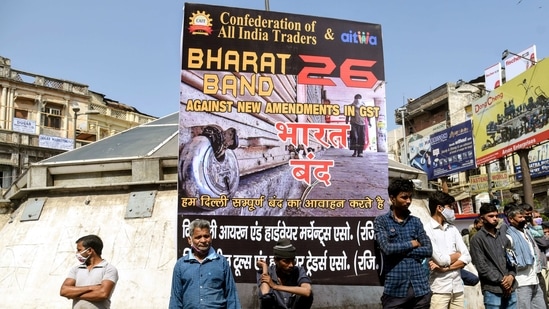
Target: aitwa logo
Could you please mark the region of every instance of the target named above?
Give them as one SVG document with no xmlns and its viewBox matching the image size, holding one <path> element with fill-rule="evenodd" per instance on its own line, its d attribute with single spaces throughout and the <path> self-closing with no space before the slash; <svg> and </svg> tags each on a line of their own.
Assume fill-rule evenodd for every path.
<svg viewBox="0 0 549 309">
<path fill-rule="evenodd" d="M 360 44 L 369 45 L 373 45 L 373 46 L 377 45 L 377 36 L 373 35 L 372 36 L 369 32 L 363 31 L 356 31 L 349 30 L 349 32 L 345 32 L 341 34 L 341 41 L 345 43 Z"/>
</svg>

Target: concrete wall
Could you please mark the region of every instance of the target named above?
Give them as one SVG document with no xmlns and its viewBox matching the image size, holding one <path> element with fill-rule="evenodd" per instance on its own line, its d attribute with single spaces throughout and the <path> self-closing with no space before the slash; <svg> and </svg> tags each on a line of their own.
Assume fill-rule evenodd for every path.
<svg viewBox="0 0 549 309">
<path fill-rule="evenodd" d="M 124 219 L 130 192 L 91 192 L 85 195 L 48 196 L 38 220 L 22 222 L 20 220 L 28 201 L 10 215 L 2 215 L 0 230 L 0 290 L 3 296 L 0 307 L 28 309 L 33 308 L 70 308 L 71 301 L 59 296 L 59 289 L 71 266 L 75 265 L 75 240 L 81 236 L 92 233 L 100 235 L 104 242 L 103 258 L 113 263 L 118 269 L 120 278 L 112 298 L 112 308 L 122 309 L 126 308 L 141 309 L 168 308 L 172 270 L 176 260 L 176 220 L 175 211 L 177 194 L 175 190 L 157 192 L 152 218 Z M 380 301 L 383 287 L 353 286 L 326 286 L 314 285 L 315 299 L 314 308 L 327 309 L 381 308 Z M 257 290 L 255 284 L 237 284 L 243 308 L 258 308 L 256 296 Z M 467 308 L 483 308 L 476 299 L 477 289 L 467 287 Z"/>
<path fill-rule="evenodd" d="M 71 266 L 75 265 L 76 239 L 87 234 L 98 234 L 103 239 L 105 247 L 102 256 L 118 268 L 120 279 L 116 287 L 112 300 L 112 308 L 167 308 L 172 268 L 175 262 L 176 243 L 174 237 L 175 233 L 174 206 L 175 192 L 158 192 L 153 217 L 145 219 L 124 219 L 128 197 L 128 193 L 114 194 L 96 194 L 92 196 L 78 196 L 48 197 L 38 221 L 19 222 L 27 203 L 23 204 L 15 214 L 14 221 L 3 226 L 0 233 L 0 289 L 3 295 L 2 304 L 10 304 L 9 308 L 70 308 L 71 301 L 59 296 L 59 289 Z"/>
</svg>

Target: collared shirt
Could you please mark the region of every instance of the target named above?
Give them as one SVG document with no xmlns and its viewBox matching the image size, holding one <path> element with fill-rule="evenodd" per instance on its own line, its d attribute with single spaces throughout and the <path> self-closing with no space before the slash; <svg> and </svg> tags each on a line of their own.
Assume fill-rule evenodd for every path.
<svg viewBox="0 0 549 309">
<path fill-rule="evenodd" d="M 504 231 L 500 229 L 496 229 L 496 235 L 490 235 L 483 226 L 475 235 L 471 240 L 470 249 L 472 261 L 478 272 L 481 285 L 482 291 L 488 291 L 492 293 L 502 294 L 501 282 L 504 276 L 509 275 L 516 276 L 516 269 L 507 262 L 506 253 L 506 248 L 511 248 L 511 244 Z M 513 284 L 513 290 L 517 287 L 516 279 Z"/>
<path fill-rule="evenodd" d="M 105 260 L 102 260 L 99 264 L 96 265 L 89 271 L 86 264 L 79 264 L 71 269 L 67 277 L 75 280 L 75 286 L 80 286 L 99 285 L 104 280 L 109 280 L 115 283 L 118 281 L 118 273 L 116 268 Z M 73 308 L 76 309 L 93 308 L 106 309 L 110 308 L 111 303 L 110 298 L 114 291 L 114 287 L 109 296 L 106 300 L 94 302 L 80 299 L 73 299 Z"/>
<path fill-rule="evenodd" d="M 396 297 L 406 297 L 409 285 L 413 286 L 414 294 L 417 298 L 431 292 L 429 285 L 428 277 L 425 272 L 421 261 L 432 256 L 432 247 L 431 242 L 425 231 L 422 223 L 417 217 L 410 215 L 403 221 L 399 223 L 394 217 L 390 210 L 388 213 L 377 217 L 374 221 L 375 236 L 383 255 L 383 268 L 382 273 L 385 277 L 384 294 Z M 416 240 L 422 245 L 414 249 L 410 240 Z"/>
<path fill-rule="evenodd" d="M 259 289 L 259 297 L 261 298 L 266 296 L 269 297 L 273 296 L 276 300 L 277 305 L 276 309 L 291 309 L 294 301 L 295 301 L 295 295 L 287 292 L 271 289 L 269 293 L 265 295 L 261 294 L 261 289 Z M 294 266 L 291 273 L 284 281 L 284 286 L 299 286 L 304 283 L 312 283 L 311 279 L 307 275 L 304 267 Z M 268 272 L 272 280 L 277 284 L 281 284 L 281 283 L 276 273 L 276 265 L 270 265 Z M 261 284 L 260 280 L 262 272 L 260 270 L 257 275 L 258 288 Z"/>
<path fill-rule="evenodd" d="M 431 240 L 433 248 L 432 260 L 438 265 L 442 267 L 451 266 L 451 260 L 450 255 L 456 252 L 461 252 L 459 260 L 466 264 L 471 263 L 471 257 L 460 233 L 455 226 L 445 222 L 441 225 L 435 220 L 432 217 L 426 227 L 426 232 Z M 459 270 L 452 270 L 454 271 L 440 272 L 431 271 L 429 280 L 433 293 L 458 293 L 464 291 L 464 287 Z"/>
<path fill-rule="evenodd" d="M 194 256 L 192 252 L 178 259 L 174 267 L 170 300 L 169 307 L 171 309 L 181 308 L 188 309 L 218 309 L 222 308 L 229 309 L 240 309 L 241 307 L 233 275 L 229 263 L 225 257 L 216 253 L 211 246 L 207 256 L 201 263 Z"/>
<path fill-rule="evenodd" d="M 537 259 L 538 258 L 537 253 L 534 248 L 536 245 L 532 237 L 526 228 L 522 231 L 512 226 L 510 226 L 507 233 L 507 237 L 510 241 L 518 258 L 522 251 L 516 249 L 520 244 L 515 244 L 512 235 L 510 235 L 510 231 L 514 231 L 520 237 L 517 241 L 522 241 L 522 246 L 528 250 L 532 259 L 531 264 L 527 264 L 523 266 L 517 265 L 516 270 L 516 276 L 515 278 L 517 282 L 519 287 L 531 285 L 535 285 L 539 284 L 539 283 L 536 271 Z"/>
</svg>

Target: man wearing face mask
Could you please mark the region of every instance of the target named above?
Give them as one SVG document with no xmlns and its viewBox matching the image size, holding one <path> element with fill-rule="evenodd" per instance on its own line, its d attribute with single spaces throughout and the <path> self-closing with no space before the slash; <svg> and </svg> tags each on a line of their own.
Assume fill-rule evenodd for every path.
<svg viewBox="0 0 549 309">
<path fill-rule="evenodd" d="M 72 308 L 90 308 L 109 309 L 111 303 L 110 299 L 114 290 L 115 285 L 118 279 L 118 273 L 116 268 L 101 257 L 103 246 L 102 240 L 97 235 L 87 235 L 76 240 L 76 257 L 79 263 L 71 269 L 60 290 L 60 295 L 73 300 L 73 304 Z"/>
<path fill-rule="evenodd" d="M 509 250 L 512 250 L 510 241 L 502 229 L 506 224 L 500 226 L 498 218 L 499 214 L 496 206 L 490 203 L 483 203 L 479 210 L 480 217 L 483 222 L 481 230 L 472 238 L 470 243 L 472 262 L 478 271 L 484 302 L 485 309 L 516 309 L 516 294 L 515 290 L 517 285 L 515 280 L 516 272 L 516 267 L 511 258 L 507 258 Z"/>
<path fill-rule="evenodd" d="M 541 262 L 537 253 L 534 238 L 526 226 L 528 222 L 525 218 L 525 211 L 523 207 L 519 206 L 511 206 L 506 213 L 510 225 L 507 230 L 507 236 L 511 242 L 515 252 L 517 265 L 516 264 L 517 272 L 515 278 L 518 284 L 517 295 L 517 307 L 523 309 L 528 309 L 532 308 L 539 309 L 546 309 L 542 290 L 539 284 L 537 273 L 538 269 L 541 271 Z"/>
<path fill-rule="evenodd" d="M 355 114 L 351 116 L 346 116 L 346 125 L 350 122 L 351 126 L 350 137 L 350 149 L 354 150 L 352 157 L 362 157 L 365 143 L 365 129 L 366 121 L 364 117 L 360 114 L 360 107 L 364 105 L 361 101 L 362 97 L 360 94 L 356 94 L 353 102 L 350 106 L 355 110 Z"/>
<path fill-rule="evenodd" d="M 460 274 L 460 270 L 467 264 L 471 262 L 471 257 L 467 248 L 459 231 L 453 224 L 455 220 L 455 215 L 453 207 L 455 199 L 448 194 L 440 191 L 435 191 L 429 197 L 429 206 L 431 217 L 429 224 L 425 225 L 425 230 L 431 241 L 433 249 L 432 256 L 429 262 L 430 276 L 429 281 L 433 294 L 431 300 L 431 309 L 464 308 L 464 286 Z"/>
<path fill-rule="evenodd" d="M 535 211 L 531 205 L 526 203 L 521 203 L 523 204 L 516 204 L 519 205 L 523 208 L 524 212 L 524 218 L 526 222 L 526 226 L 530 231 L 533 237 L 535 238 L 542 237 L 543 235 L 543 230 L 541 224 L 538 220 L 534 220 L 534 214 L 535 212 L 540 213 L 536 211 Z"/>
</svg>

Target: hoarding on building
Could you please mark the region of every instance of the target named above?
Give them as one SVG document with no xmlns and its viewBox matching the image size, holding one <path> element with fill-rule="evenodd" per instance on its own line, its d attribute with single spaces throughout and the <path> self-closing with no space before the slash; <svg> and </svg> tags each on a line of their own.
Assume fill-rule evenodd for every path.
<svg viewBox="0 0 549 309">
<path fill-rule="evenodd" d="M 491 91 L 501 86 L 502 82 L 502 76 L 501 71 L 502 73 L 501 63 L 499 62 L 496 64 L 491 66 L 485 70 L 485 86 L 487 91 Z"/>
<path fill-rule="evenodd" d="M 475 161 L 471 121 L 467 120 L 465 122 L 432 134 L 425 138 L 415 141 L 410 144 L 411 154 L 410 165 L 422 170 L 427 173 L 429 180 L 435 179 L 471 169 L 476 167 Z"/>
<path fill-rule="evenodd" d="M 469 177 L 470 191 L 471 194 L 476 194 L 482 192 L 488 192 L 489 185 L 492 191 L 501 190 L 505 190 L 509 189 L 511 184 L 509 180 L 508 172 L 492 172 L 490 175 L 490 182 L 488 179 L 488 175 L 486 174 L 471 176 Z"/>
<path fill-rule="evenodd" d="M 548 115 L 549 111 L 549 81 L 546 77 L 549 73 L 549 61 L 544 59 L 516 77 L 479 99 L 473 102 L 473 133 L 475 141 L 475 152 L 477 165 L 481 165 L 506 156 L 513 154 L 516 150 L 530 148 L 542 142 L 546 141 L 549 137 Z"/>
<path fill-rule="evenodd" d="M 529 170 L 532 179 L 533 179 L 549 175 L 549 143 L 545 143 L 540 145 L 539 145 L 530 150 L 528 154 Z M 519 156 L 515 154 L 513 160 L 514 164 L 515 178 L 520 181 L 522 178 L 522 169 L 520 164 L 520 160 Z"/>
<path fill-rule="evenodd" d="M 290 238 L 298 249 L 297 263 L 304 266 L 316 284 L 378 285 L 377 269 L 379 263 L 374 255 L 373 232 L 373 218 L 388 210 L 387 186 L 388 176 L 384 63 L 380 25 L 310 16 L 195 4 L 185 4 L 182 31 L 178 227 L 178 256 L 184 255 L 190 249 L 186 240 L 189 223 L 196 218 L 209 219 L 212 225 L 213 246 L 230 260 L 237 282 L 256 282 L 256 260 L 271 258 L 273 245 L 280 237 Z M 365 138 L 361 156 L 354 157 L 352 166 L 342 166 L 339 158 L 351 156 L 352 133 L 360 133 Z M 352 180 L 357 189 L 337 188 L 342 179 Z M 349 121 L 352 116 L 363 123 L 362 129 L 352 131 Z M 349 171 L 341 176 L 342 169 Z"/>
<path fill-rule="evenodd" d="M 503 59 L 505 70 L 506 82 L 508 82 L 534 65 L 537 60 L 536 46 L 534 45 L 520 52 L 515 55 L 510 54 L 507 58 Z"/>
<path fill-rule="evenodd" d="M 42 134 L 40 135 L 39 136 L 39 147 L 49 148 L 63 150 L 72 150 L 74 147 L 74 140 L 72 139 L 60 137 L 44 135 Z"/>
<path fill-rule="evenodd" d="M 34 134 L 36 133 L 36 122 L 33 120 L 23 119 L 14 117 L 12 126 L 13 130 L 14 131 L 23 133 Z"/>
</svg>

